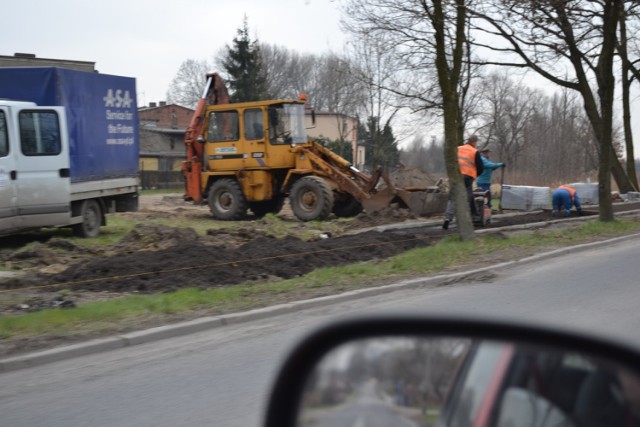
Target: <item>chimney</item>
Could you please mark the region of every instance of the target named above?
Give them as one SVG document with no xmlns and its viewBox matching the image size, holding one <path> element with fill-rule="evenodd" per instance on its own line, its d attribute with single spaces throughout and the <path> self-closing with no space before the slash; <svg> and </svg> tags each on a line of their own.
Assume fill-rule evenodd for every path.
<svg viewBox="0 0 640 427">
<path fill-rule="evenodd" d="M 36 58 L 36 55 L 31 53 L 14 53 L 14 57 L 19 58 Z"/>
<path fill-rule="evenodd" d="M 155 108 L 157 106 L 156 102 L 150 102 L 149 104 L 149 108 Z"/>
<path fill-rule="evenodd" d="M 166 106 L 166 101 L 160 101 L 159 104 L 160 107 L 162 107 Z"/>
</svg>

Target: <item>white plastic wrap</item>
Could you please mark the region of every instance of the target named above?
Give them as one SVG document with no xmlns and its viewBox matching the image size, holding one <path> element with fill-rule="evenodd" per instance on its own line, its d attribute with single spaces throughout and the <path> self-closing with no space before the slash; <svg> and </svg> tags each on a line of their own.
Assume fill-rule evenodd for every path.
<svg viewBox="0 0 640 427">
<path fill-rule="evenodd" d="M 598 204 L 599 200 L 598 193 L 598 183 L 573 183 L 569 185 L 576 189 L 577 192 L 580 199 L 581 204 Z"/>
<path fill-rule="evenodd" d="M 519 186 L 511 185 L 503 185 L 502 190 L 502 198 L 501 205 L 503 209 L 528 211 L 544 209 L 551 209 L 551 191 L 550 187 Z"/>
</svg>

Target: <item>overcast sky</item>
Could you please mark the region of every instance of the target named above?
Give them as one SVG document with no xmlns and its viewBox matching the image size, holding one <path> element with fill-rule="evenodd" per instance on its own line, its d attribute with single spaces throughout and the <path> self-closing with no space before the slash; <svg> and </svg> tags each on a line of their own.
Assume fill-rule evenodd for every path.
<svg viewBox="0 0 640 427">
<path fill-rule="evenodd" d="M 303 53 L 342 52 L 345 39 L 339 28 L 340 14 L 337 3 L 331 0 L 182 0 L 111 0 L 107 1 L 67 0 L 46 1 L 38 0 L 3 1 L 2 3 L 2 36 L 0 40 L 0 55 L 12 55 L 17 52 L 34 54 L 42 58 L 65 59 L 96 62 L 96 69 L 102 73 L 121 75 L 137 78 L 138 106 L 165 100 L 167 88 L 184 60 L 193 59 L 212 61 L 215 54 L 226 45 L 231 44 L 246 14 L 252 38 L 257 37 L 261 42 L 278 45 Z M 636 150 L 640 150 L 640 121 L 637 116 L 639 100 L 635 90 L 634 129 Z"/>
<path fill-rule="evenodd" d="M 336 4 L 329 0 L 189 0 L 181 1 L 153 0 L 111 0 L 107 1 L 65 0 L 48 1 L 36 0 L 2 1 L 2 36 L 0 40 L 0 55 L 12 55 L 17 52 L 32 53 L 41 58 L 65 59 L 95 62 L 98 72 L 137 78 L 138 102 L 140 106 L 165 99 L 167 89 L 182 62 L 187 59 L 204 59 L 210 62 L 219 49 L 232 42 L 246 14 L 252 39 L 257 36 L 260 42 L 282 46 L 303 53 L 323 53 L 329 50 L 341 52 L 344 37 L 339 28 L 339 12 Z"/>
</svg>

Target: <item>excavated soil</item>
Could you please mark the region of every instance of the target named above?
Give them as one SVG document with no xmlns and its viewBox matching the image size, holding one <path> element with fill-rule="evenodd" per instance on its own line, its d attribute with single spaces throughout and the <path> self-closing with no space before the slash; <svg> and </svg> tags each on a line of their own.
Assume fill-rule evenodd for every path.
<svg viewBox="0 0 640 427">
<path fill-rule="evenodd" d="M 142 196 L 140 212 L 116 214 L 136 220 L 137 226 L 115 245 L 89 249 L 70 242 L 68 230 L 52 230 L 0 238 L 0 262 L 21 272 L 17 276 L 0 279 L 0 315 L 11 315 L 54 307 L 72 307 L 96 300 L 116 298 L 124 295 L 168 292 L 187 287 L 208 288 L 263 282 L 273 279 L 287 279 L 306 274 L 315 269 L 388 258 L 413 248 L 428 246 L 455 232 L 455 224 L 445 232 L 441 227 L 442 217 L 417 218 L 405 209 L 391 209 L 373 214 L 362 214 L 348 221 L 333 219 L 317 225 L 298 221 L 286 205 L 278 217 L 290 234 L 282 238 L 270 237 L 274 222 L 266 219 L 249 219 L 240 223 L 219 223 L 212 220 L 207 207 L 188 205 L 177 195 L 164 196 Z M 546 222 L 552 219 L 548 212 L 537 211 L 532 213 L 496 215 L 487 229 L 512 225 Z M 0 343 L 0 355 L 58 344 L 64 341 L 65 337 L 38 337 L 24 340 Z M 204 221 L 215 223 L 218 228 L 211 228 L 204 237 L 186 226 L 189 221 Z M 138 322 L 134 327 L 153 326 L 162 320 L 155 319 L 150 323 Z M 180 226 L 160 225 L 152 220 L 163 220 Z M 626 204 L 615 210 L 634 209 L 632 205 Z M 390 224 L 403 224 L 401 228 L 382 227 Z"/>
<path fill-rule="evenodd" d="M 189 205 L 176 196 L 143 196 L 140 212 L 121 214 L 138 220 L 137 226 L 115 246 L 92 249 L 77 246 L 55 232 L 35 235 L 29 234 L 0 238 L 0 243 L 5 250 L 0 251 L 0 260 L 12 265 L 30 266 L 23 275 L 0 282 L 0 289 L 13 290 L 10 294 L 19 295 L 23 288 L 31 299 L 35 290 L 48 296 L 65 289 L 89 293 L 151 293 L 171 291 L 186 287 L 207 288 L 262 281 L 272 278 L 287 279 L 306 274 L 315 269 L 386 258 L 413 248 L 428 246 L 456 230 L 441 230 L 439 218 L 416 218 L 407 211 L 391 209 L 370 215 L 362 214 L 342 226 L 341 233 L 316 231 L 311 239 L 304 240 L 296 236 L 308 231 L 308 224 L 297 221 L 286 207 L 279 215 L 289 226 L 291 234 L 283 238 L 274 238 L 267 233 L 271 223 L 261 219 L 244 221 L 240 229 L 210 229 L 206 236 L 200 236 L 191 228 L 151 224 L 149 220 L 163 218 L 181 222 L 211 217 L 206 207 Z M 497 218 L 488 228 L 550 220 L 550 216 L 545 211 Z M 0 303 L 0 312 L 15 311 L 17 306 L 35 310 L 43 305 L 21 300 L 16 306 L 14 297 L 9 305 Z M 424 224 L 430 221 L 434 226 L 383 231 L 377 231 L 376 227 L 387 224 Z"/>
</svg>

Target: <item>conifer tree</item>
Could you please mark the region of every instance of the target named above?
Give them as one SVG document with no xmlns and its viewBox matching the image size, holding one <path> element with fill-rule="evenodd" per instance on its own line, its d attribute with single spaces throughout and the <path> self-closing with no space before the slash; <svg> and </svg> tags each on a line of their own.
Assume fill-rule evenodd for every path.
<svg viewBox="0 0 640 427">
<path fill-rule="evenodd" d="M 269 98 L 266 75 L 262 62 L 258 41 L 250 39 L 247 19 L 245 16 L 242 28 L 237 29 L 237 35 L 233 40 L 232 46 L 227 46 L 227 52 L 223 61 L 223 65 L 228 76 L 228 84 L 233 102 L 239 102 L 265 100 Z"/>
<path fill-rule="evenodd" d="M 395 136 L 393 134 L 393 130 L 387 121 L 382 128 L 378 117 L 370 116 L 367 120 L 366 125 L 359 124 L 358 132 L 359 138 L 366 148 L 367 156 L 367 164 L 372 170 L 378 166 L 382 166 L 386 169 L 393 168 L 399 161 L 400 154 Z"/>
</svg>

